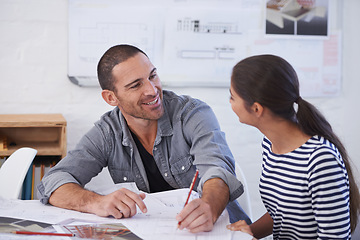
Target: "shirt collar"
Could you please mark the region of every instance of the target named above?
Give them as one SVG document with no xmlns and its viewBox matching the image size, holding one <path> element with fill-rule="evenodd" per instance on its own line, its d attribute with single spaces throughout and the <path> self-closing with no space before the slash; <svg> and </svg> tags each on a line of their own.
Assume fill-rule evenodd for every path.
<svg viewBox="0 0 360 240">
<path fill-rule="evenodd" d="M 161 140 L 162 137 L 171 136 L 173 135 L 173 129 L 171 123 L 170 118 L 166 109 L 165 104 L 164 106 L 164 113 L 162 117 L 158 120 L 158 126 L 157 135 L 155 140 L 155 144 L 158 144 Z M 129 146 L 133 139 L 132 137 L 126 121 L 120 110 L 119 111 L 119 118 L 123 134 L 123 138 L 122 143 L 125 146 Z"/>
</svg>

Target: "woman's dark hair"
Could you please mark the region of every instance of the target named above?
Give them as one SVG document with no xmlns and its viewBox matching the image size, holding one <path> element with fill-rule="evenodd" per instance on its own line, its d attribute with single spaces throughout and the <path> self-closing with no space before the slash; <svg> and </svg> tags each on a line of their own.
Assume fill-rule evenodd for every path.
<svg viewBox="0 0 360 240">
<path fill-rule="evenodd" d="M 294 69 L 287 61 L 280 57 L 272 55 L 260 55 L 247 58 L 236 64 L 233 69 L 231 79 L 231 85 L 234 90 L 245 102 L 247 109 L 256 102 L 269 109 L 275 114 L 282 118 L 296 123 L 304 133 L 311 136 L 318 135 L 327 139 L 337 147 L 342 157 L 345 164 L 349 179 L 350 189 L 350 212 L 351 230 L 353 231 L 357 224 L 360 205 L 360 201 L 359 190 L 353 175 L 348 155 L 344 146 L 333 131 L 331 126 L 322 114 L 311 104 L 300 97 L 298 77 Z M 294 103 L 298 104 L 298 110 L 294 111 Z"/>
<path fill-rule="evenodd" d="M 98 78 L 100 86 L 104 90 L 106 89 L 111 91 L 115 91 L 114 79 L 112 73 L 113 68 L 118 64 L 125 61 L 139 53 L 141 53 L 147 56 L 143 51 L 136 47 L 131 45 L 121 44 L 123 45 L 118 45 L 114 46 L 107 50 L 101 58 L 98 64 L 97 69 Z"/>
</svg>

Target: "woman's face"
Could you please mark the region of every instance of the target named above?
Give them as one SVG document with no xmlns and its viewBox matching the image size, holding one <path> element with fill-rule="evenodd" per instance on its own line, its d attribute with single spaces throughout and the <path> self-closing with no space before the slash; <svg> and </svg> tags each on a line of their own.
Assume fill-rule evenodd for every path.
<svg viewBox="0 0 360 240">
<path fill-rule="evenodd" d="M 249 108 L 246 107 L 246 103 L 235 91 L 231 85 L 230 90 L 230 102 L 232 109 L 234 112 L 238 117 L 240 122 L 245 124 L 252 125 L 252 116 L 250 110 L 249 112 Z"/>
</svg>

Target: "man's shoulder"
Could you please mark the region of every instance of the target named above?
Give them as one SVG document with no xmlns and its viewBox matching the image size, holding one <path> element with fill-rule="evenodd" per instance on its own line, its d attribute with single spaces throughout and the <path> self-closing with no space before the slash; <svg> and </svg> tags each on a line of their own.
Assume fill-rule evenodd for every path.
<svg viewBox="0 0 360 240">
<path fill-rule="evenodd" d="M 113 121 L 118 121 L 119 119 L 119 115 L 120 111 L 118 107 L 115 107 L 115 108 L 111 110 L 106 112 L 101 116 L 99 121 L 97 122 L 102 121 L 106 121 L 104 122 Z"/>
<path fill-rule="evenodd" d="M 192 97 L 188 95 L 178 95 L 175 93 L 171 91 L 167 90 L 163 90 L 163 100 L 166 106 L 168 106 L 172 108 L 176 108 L 176 107 L 180 108 L 184 108 L 185 106 L 194 105 L 200 105 L 202 104 L 207 105 L 206 103 L 198 99 Z"/>
<path fill-rule="evenodd" d="M 117 107 L 114 108 L 114 109 L 107 112 L 103 114 L 100 118 L 94 125 L 98 128 L 104 130 L 106 129 L 107 131 L 117 129 L 121 129 L 120 112 L 119 108 Z"/>
<path fill-rule="evenodd" d="M 195 115 L 200 116 L 209 120 L 213 119 L 213 112 L 210 106 L 204 102 L 196 98 L 186 95 L 178 95 L 170 91 L 163 91 L 164 107 L 167 114 L 171 119 L 180 119 L 182 120 L 191 118 Z"/>
</svg>

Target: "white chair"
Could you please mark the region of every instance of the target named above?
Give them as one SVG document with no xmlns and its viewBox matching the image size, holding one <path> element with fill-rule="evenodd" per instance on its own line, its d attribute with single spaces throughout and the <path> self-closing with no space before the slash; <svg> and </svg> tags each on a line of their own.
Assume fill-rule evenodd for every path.
<svg viewBox="0 0 360 240">
<path fill-rule="evenodd" d="M 352 239 L 360 239 L 360 214 L 358 217 L 358 223 L 355 230 L 354 231 L 353 233 L 352 231 Z"/>
<path fill-rule="evenodd" d="M 251 220 L 253 219 L 251 207 L 250 195 L 249 194 L 248 185 L 244 174 L 240 166 L 236 161 L 235 163 L 235 172 L 237 177 L 242 183 L 244 187 L 244 191 L 242 195 L 241 196 L 237 198 L 237 200 L 241 207 Z"/>
<path fill-rule="evenodd" d="M 32 162 L 35 157 L 37 150 L 28 147 L 24 147 L 17 150 L 7 158 L 0 168 L 0 197 L 7 199 L 19 199 L 24 179 Z"/>
</svg>

